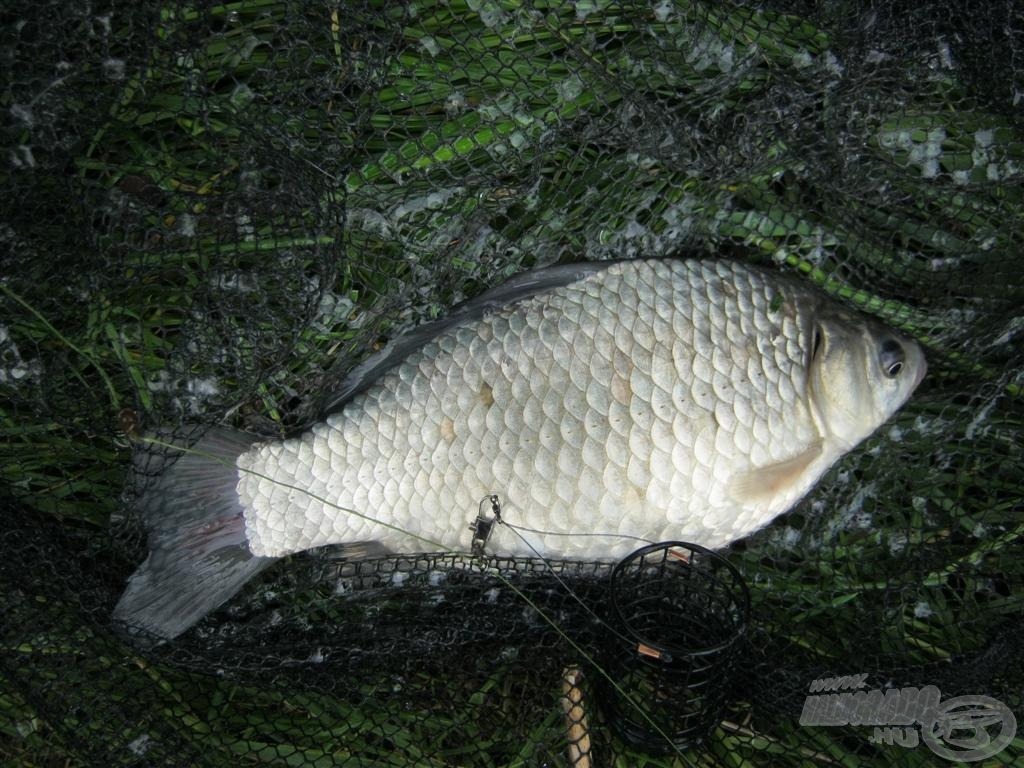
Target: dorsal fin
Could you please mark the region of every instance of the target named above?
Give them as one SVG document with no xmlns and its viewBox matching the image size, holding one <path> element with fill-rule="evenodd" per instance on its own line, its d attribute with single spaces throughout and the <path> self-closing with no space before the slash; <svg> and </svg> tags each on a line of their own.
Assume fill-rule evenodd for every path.
<svg viewBox="0 0 1024 768">
<path fill-rule="evenodd" d="M 515 275 L 502 284 L 456 306 L 444 317 L 410 330 L 390 341 L 384 348 L 370 356 L 351 371 L 337 389 L 324 397 L 321 411 L 325 416 L 341 407 L 353 397 L 372 385 L 378 378 L 422 346 L 453 326 L 478 320 L 486 314 L 574 282 L 604 270 L 618 261 L 585 262 L 553 266 L 529 271 Z"/>
</svg>

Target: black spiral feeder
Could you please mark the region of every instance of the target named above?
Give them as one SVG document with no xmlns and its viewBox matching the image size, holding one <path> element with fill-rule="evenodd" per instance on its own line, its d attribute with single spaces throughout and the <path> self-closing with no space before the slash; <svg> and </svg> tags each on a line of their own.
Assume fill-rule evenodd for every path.
<svg viewBox="0 0 1024 768">
<path fill-rule="evenodd" d="M 729 690 L 736 656 L 748 627 L 750 607 L 749 592 L 739 571 L 723 557 L 699 545 L 678 541 L 651 544 L 635 551 L 615 565 L 611 577 L 607 632 L 602 663 L 615 685 L 602 675 L 598 676 L 598 693 L 606 718 L 623 740 L 650 753 L 663 753 L 694 746 L 704 740 L 720 721 Z"/>
</svg>

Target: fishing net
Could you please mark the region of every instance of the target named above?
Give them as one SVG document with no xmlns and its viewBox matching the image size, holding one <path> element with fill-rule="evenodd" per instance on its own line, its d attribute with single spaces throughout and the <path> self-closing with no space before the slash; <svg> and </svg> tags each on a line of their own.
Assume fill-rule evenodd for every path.
<svg viewBox="0 0 1024 768">
<path fill-rule="evenodd" d="M 813 724 L 810 694 L 913 688 L 1001 702 L 989 765 L 1024 760 L 1006 711 L 1023 717 L 1024 338 L 1024 11 L 1015 0 L 676 2 L 290 2 L 243 0 L 230 3 L 6 3 L 0 14 L 3 152 L 0 227 L 0 473 L 4 513 L 0 530 L 0 762 L 15 766 L 406 766 L 935 765 L 942 745 L 966 755 L 970 717 L 938 737 L 913 723 Z M 915 336 L 927 350 L 929 374 L 909 405 L 838 465 L 796 509 L 712 559 L 695 549 L 667 548 L 613 584 L 613 563 L 557 563 L 462 553 L 416 553 L 352 560 L 329 548 L 278 562 L 221 609 L 174 642 L 143 651 L 111 629 L 110 611 L 145 550 L 145 536 L 131 509 L 133 458 L 143 481 L 157 474 L 165 456 L 138 437 L 148 430 L 228 424 L 268 436 L 287 435 L 320 419 L 325 395 L 381 344 L 525 268 L 584 259 L 722 255 L 786 272 Z"/>
</svg>

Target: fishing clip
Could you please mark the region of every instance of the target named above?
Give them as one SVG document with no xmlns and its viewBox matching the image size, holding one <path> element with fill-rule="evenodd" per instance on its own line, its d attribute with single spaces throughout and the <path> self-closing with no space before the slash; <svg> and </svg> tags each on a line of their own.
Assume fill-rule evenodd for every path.
<svg viewBox="0 0 1024 768">
<path fill-rule="evenodd" d="M 478 514 L 474 522 L 468 526 L 473 533 L 471 545 L 471 550 L 474 555 L 482 555 L 495 523 L 502 523 L 499 496 L 491 494 L 481 499 L 478 509 Z M 492 517 L 488 517 L 484 509 L 484 504 L 490 501 Z"/>
</svg>

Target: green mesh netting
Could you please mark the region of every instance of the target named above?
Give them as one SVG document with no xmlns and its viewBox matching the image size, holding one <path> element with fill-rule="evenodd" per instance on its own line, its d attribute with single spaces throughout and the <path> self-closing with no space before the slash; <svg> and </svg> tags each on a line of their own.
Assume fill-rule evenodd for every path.
<svg viewBox="0 0 1024 768">
<path fill-rule="evenodd" d="M 242 0 L 231 3 L 8 3 L 1 9 L 0 446 L 4 514 L 0 535 L 0 762 L 14 766 L 427 766 L 952 765 L 927 747 L 884 743 L 868 728 L 799 725 L 812 680 L 865 673 L 868 688 L 936 685 L 944 696 L 992 696 L 1024 718 L 1024 559 L 1019 541 L 1024 533 L 1024 10 L 1016 0 L 675 2 L 289 2 Z M 145 429 L 229 424 L 267 435 L 286 435 L 319 419 L 324 394 L 383 342 L 526 268 L 573 260 L 694 254 L 735 258 L 787 271 L 915 336 L 928 350 L 929 375 L 906 409 L 845 460 L 793 511 L 724 553 L 750 588 L 750 625 L 728 660 L 724 709 L 700 744 L 628 743 L 607 700 L 607 613 L 610 564 L 497 559 L 446 553 L 346 561 L 329 549 L 281 562 L 214 615 L 174 642 L 143 653 L 112 632 L 109 612 L 146 546 L 129 504 L 133 454 L 144 478 L 160 457 L 136 439 Z M 664 696 L 633 671 L 617 678 L 632 696 Z M 1017 739 L 986 764 L 1024 764 L 1024 740 Z"/>
</svg>

